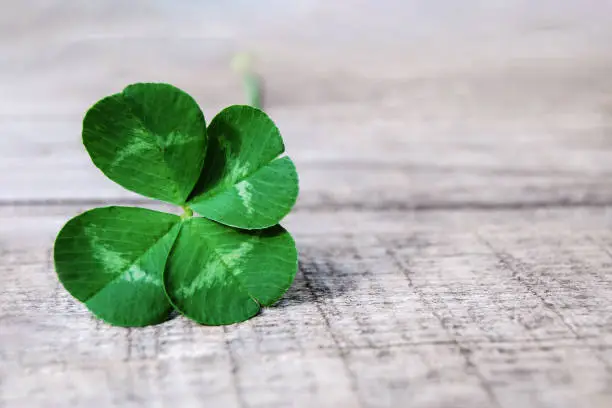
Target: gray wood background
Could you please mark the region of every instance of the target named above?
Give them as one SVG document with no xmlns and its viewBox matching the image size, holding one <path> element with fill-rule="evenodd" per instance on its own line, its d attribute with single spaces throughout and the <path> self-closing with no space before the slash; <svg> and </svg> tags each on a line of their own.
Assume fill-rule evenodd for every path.
<svg viewBox="0 0 612 408">
<path fill-rule="evenodd" d="M 18 2 L 0 1 L 0 265 L 0 407 L 524 407 L 611 407 L 612 397 L 612 1 L 433 1 L 417 0 L 328 2 L 323 0 L 228 2 L 27 0 Z M 295 235 L 300 251 L 300 267 L 295 283 L 281 302 L 246 323 L 225 327 L 203 327 L 179 317 L 156 327 L 140 329 L 113 328 L 96 320 L 57 283 L 50 252 L 55 234 L 69 218 L 91 207 L 112 203 L 167 208 L 127 192 L 106 179 L 91 163 L 79 140 L 81 115 L 94 101 L 135 81 L 167 81 L 190 91 L 203 106 L 209 119 L 223 105 L 244 101 L 238 77 L 228 68 L 232 56 L 240 50 L 253 51 L 267 84 L 268 111 L 279 124 L 301 176 L 300 202 L 283 224 Z"/>
</svg>

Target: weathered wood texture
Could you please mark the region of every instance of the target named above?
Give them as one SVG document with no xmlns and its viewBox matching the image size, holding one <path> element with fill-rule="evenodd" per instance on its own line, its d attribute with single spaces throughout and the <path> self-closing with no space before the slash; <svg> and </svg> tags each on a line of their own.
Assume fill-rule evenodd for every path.
<svg viewBox="0 0 612 408">
<path fill-rule="evenodd" d="M 235 3 L 218 6 L 192 2 L 30 1 L 6 4 L 0 16 L 0 407 L 401 407 L 612 407 L 612 68 L 612 1 L 470 2 L 400 0 L 333 5 L 323 1 Z M 55 233 L 72 216 L 95 205 L 126 204 L 171 209 L 129 193 L 103 177 L 91 163 L 79 141 L 81 113 L 94 101 L 132 81 L 164 80 L 192 91 L 210 118 L 219 107 L 242 100 L 239 82 L 228 68 L 232 53 L 244 48 L 257 50 L 260 69 L 267 81 L 268 109 L 285 135 L 288 151 L 299 167 L 302 191 L 297 207 L 285 222 L 300 247 L 300 269 L 294 285 L 279 304 L 246 323 L 227 327 L 201 327 L 180 317 L 155 327 L 132 330 L 110 327 L 96 320 L 63 290 L 54 274 L 50 252 Z"/>
</svg>

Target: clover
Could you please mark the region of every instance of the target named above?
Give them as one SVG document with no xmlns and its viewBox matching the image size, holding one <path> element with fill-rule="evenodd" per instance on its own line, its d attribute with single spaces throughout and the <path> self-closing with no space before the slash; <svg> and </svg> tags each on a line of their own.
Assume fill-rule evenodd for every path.
<svg viewBox="0 0 612 408">
<path fill-rule="evenodd" d="M 207 127 L 202 110 L 191 96 L 172 85 L 159 83 L 137 83 L 126 87 L 122 92 L 101 99 L 88 110 L 83 121 L 83 143 L 93 162 L 108 178 L 134 193 L 183 207 L 182 216 L 143 208 L 116 206 L 96 208 L 78 215 L 67 222 L 58 234 L 54 247 L 55 269 L 64 288 L 100 319 L 117 326 L 144 326 L 165 321 L 174 309 L 194 321 L 209 325 L 229 324 L 246 320 L 258 313 L 261 307 L 271 305 L 281 298 L 293 281 L 297 268 L 297 251 L 292 236 L 277 223 L 293 208 L 298 194 L 298 179 L 296 169 L 289 157 L 283 156 L 284 144 L 278 128 L 263 111 L 249 106 L 232 105 L 218 113 Z"/>
</svg>

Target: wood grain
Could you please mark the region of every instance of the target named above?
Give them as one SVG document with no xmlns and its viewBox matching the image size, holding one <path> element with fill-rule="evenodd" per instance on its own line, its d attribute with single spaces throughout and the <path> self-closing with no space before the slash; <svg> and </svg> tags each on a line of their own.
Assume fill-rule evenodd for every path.
<svg viewBox="0 0 612 408">
<path fill-rule="evenodd" d="M 66 0 L 29 0 L 4 7 L 0 17 L 0 398 L 0 407 L 402 407 L 608 407 L 612 405 L 612 66 L 610 1 L 465 2 L 410 0 L 331 2 L 322 1 L 235 3 L 143 1 L 86 3 Z M 60 286 L 52 266 L 51 247 L 60 227 L 75 214 L 96 206 L 122 204 L 176 211 L 173 207 L 139 197 L 111 183 L 92 165 L 80 141 L 82 113 L 96 100 L 136 80 L 168 81 L 189 90 L 204 107 L 208 120 L 224 105 L 243 101 L 239 81 L 228 67 L 233 53 L 245 49 L 256 51 L 258 70 L 266 78 L 266 108 L 279 125 L 300 174 L 301 194 L 296 207 L 283 223 L 294 234 L 301 255 L 297 279 L 285 298 L 250 321 L 227 327 L 202 327 L 179 316 L 159 326 L 137 329 L 113 328 L 95 319 Z"/>
<path fill-rule="evenodd" d="M 314 404 L 349 406 L 395 406 L 408 402 L 423 406 L 513 406 L 518 397 L 530 406 L 603 406 L 608 402 L 612 330 L 609 300 L 612 296 L 612 258 L 610 254 L 612 218 L 608 210 L 587 208 L 521 211 L 340 212 L 336 214 L 296 213 L 288 220 L 301 252 L 300 270 L 292 288 L 280 303 L 249 322 L 224 328 L 201 327 L 180 317 L 152 328 L 130 330 L 110 327 L 95 319 L 60 287 L 52 268 L 48 248 L 59 225 L 80 209 L 75 207 L 57 207 L 51 214 L 41 207 L 0 210 L 2 225 L 9 218 L 37 225 L 28 232 L 48 241 L 4 252 L 0 284 L 8 301 L 0 305 L 2 319 L 3 401 L 10 405 L 46 406 L 73 403 L 77 405 L 165 405 L 176 402 L 196 406 L 198 401 L 231 406 L 310 406 Z"/>
</svg>

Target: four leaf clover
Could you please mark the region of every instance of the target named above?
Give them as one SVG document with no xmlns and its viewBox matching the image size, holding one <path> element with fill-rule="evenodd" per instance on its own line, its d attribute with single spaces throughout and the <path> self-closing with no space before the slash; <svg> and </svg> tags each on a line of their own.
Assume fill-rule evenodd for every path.
<svg viewBox="0 0 612 408">
<path fill-rule="evenodd" d="M 90 108 L 83 121 L 83 142 L 94 164 L 111 180 L 136 193 L 183 207 L 185 213 L 181 216 L 141 208 L 113 206 L 92 209 L 69 220 L 59 233 L 54 246 L 55 267 L 60 281 L 70 294 L 83 303 L 98 317 L 111 324 L 122 326 L 142 326 L 164 322 L 174 309 L 200 323 L 210 325 L 232 324 L 253 317 L 263 307 L 275 303 L 291 285 L 297 269 L 297 251 L 291 235 L 278 224 L 294 205 L 298 194 L 298 179 L 295 166 L 288 157 L 282 156 L 284 145 L 278 128 L 263 111 L 249 106 L 231 106 L 221 111 L 207 127 L 202 111 L 191 96 L 169 84 L 139 83 L 128 86 L 120 93 L 103 98 Z M 202 217 L 192 216 L 194 211 Z"/>
</svg>

